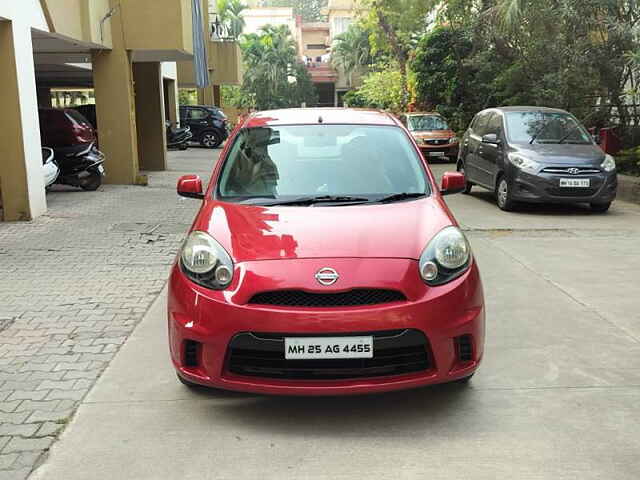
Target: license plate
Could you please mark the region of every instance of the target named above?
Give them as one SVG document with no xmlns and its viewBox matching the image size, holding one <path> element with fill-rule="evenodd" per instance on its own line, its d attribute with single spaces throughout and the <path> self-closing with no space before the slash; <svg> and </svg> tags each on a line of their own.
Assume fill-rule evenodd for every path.
<svg viewBox="0 0 640 480">
<path fill-rule="evenodd" d="M 297 360 L 308 359 L 333 359 L 356 358 L 373 358 L 373 336 L 354 336 L 352 337 L 285 337 L 285 359 Z"/>
<path fill-rule="evenodd" d="M 434 157 L 440 157 L 444 156 L 444 152 L 429 152 L 429 156 Z"/>
<path fill-rule="evenodd" d="M 560 178 L 560 187 L 577 188 L 586 188 L 590 187 L 590 179 L 584 179 L 564 178 Z"/>
</svg>

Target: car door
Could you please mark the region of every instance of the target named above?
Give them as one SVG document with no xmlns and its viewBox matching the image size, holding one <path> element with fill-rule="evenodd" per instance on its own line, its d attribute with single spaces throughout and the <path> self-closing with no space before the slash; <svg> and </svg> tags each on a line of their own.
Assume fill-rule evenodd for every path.
<svg viewBox="0 0 640 480">
<path fill-rule="evenodd" d="M 480 165 L 477 157 L 478 151 L 482 143 L 482 136 L 491 112 L 479 112 L 471 123 L 468 134 L 463 145 L 464 153 L 465 174 L 468 180 L 474 183 L 485 185 L 486 178 L 484 178 L 483 171 Z"/>
<path fill-rule="evenodd" d="M 502 114 L 497 111 L 493 112 L 486 125 L 483 135 L 494 134 L 500 143 L 481 143 L 478 149 L 477 161 L 479 166 L 483 173 L 483 184 L 490 187 L 495 186 L 495 181 L 501 165 L 503 151 L 504 131 Z"/>
<path fill-rule="evenodd" d="M 205 109 L 197 107 L 191 107 L 187 109 L 187 123 L 190 127 L 193 134 L 196 139 L 209 127 L 209 113 Z"/>
</svg>

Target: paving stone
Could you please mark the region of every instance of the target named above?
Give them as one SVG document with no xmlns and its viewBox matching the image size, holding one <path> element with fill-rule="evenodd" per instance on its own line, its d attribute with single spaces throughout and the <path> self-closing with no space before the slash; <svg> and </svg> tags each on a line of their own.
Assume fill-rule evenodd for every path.
<svg viewBox="0 0 640 480">
<path fill-rule="evenodd" d="M 0 480 L 25 478 L 54 437 L 64 427 L 84 396 L 131 333 L 164 285 L 176 252 L 198 207 L 197 202 L 184 202 L 175 195 L 175 183 L 179 174 L 177 170 L 150 173 L 150 187 L 103 185 L 98 192 L 84 192 L 79 196 L 57 191 L 57 186 L 47 193 L 48 214 L 30 222 L 0 224 L 0 320 L 8 320 L 0 333 L 0 428 L 19 435 L 0 437 L 0 452 L 10 440 L 13 452 L 4 454 L 0 469 Z M 161 234 L 144 235 L 139 229 L 117 229 L 118 225 L 150 224 L 161 224 Z M 209 152 L 202 156 L 200 174 L 206 180 L 211 164 Z M 182 166 L 182 155 L 200 156 L 200 151 L 183 153 L 171 152 L 169 161 Z M 24 448 L 13 465 L 7 467 L 20 448 Z M 37 443 L 23 443 L 15 439 L 33 440 Z"/>
<path fill-rule="evenodd" d="M 0 470 L 5 470 L 12 466 L 19 456 L 19 454 L 15 453 L 11 454 L 4 454 L 0 455 Z"/>
<path fill-rule="evenodd" d="M 30 438 L 13 437 L 3 449 L 3 453 L 9 453 L 31 451 L 40 451 L 48 449 L 49 447 L 56 438 L 52 437 Z"/>
<path fill-rule="evenodd" d="M 21 424 L 19 425 L 7 423 L 0 424 L 0 436 L 17 436 L 28 437 L 33 436 L 38 429 L 39 428 L 39 424 Z"/>
</svg>

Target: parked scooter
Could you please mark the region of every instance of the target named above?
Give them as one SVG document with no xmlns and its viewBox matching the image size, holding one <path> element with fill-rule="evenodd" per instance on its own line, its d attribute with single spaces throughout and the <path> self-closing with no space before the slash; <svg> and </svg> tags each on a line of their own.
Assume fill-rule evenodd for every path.
<svg viewBox="0 0 640 480">
<path fill-rule="evenodd" d="M 188 143 L 193 136 L 190 127 L 177 128 L 173 128 L 170 122 L 166 122 L 167 148 L 178 148 L 181 150 L 186 150 L 188 147 Z"/>
<path fill-rule="evenodd" d="M 60 171 L 58 166 L 54 159 L 54 150 L 50 148 L 46 147 L 42 147 L 41 151 L 42 151 L 43 168 L 44 180 L 45 188 L 50 186 L 55 182 L 59 175 Z"/>
<path fill-rule="evenodd" d="M 103 163 L 105 158 L 103 153 L 98 150 L 92 142 L 88 147 L 74 154 L 60 155 L 56 155 L 58 167 L 61 171 L 55 183 L 69 185 L 82 188 L 83 190 L 92 191 L 96 190 L 102 183 L 102 178 L 105 174 Z"/>
</svg>

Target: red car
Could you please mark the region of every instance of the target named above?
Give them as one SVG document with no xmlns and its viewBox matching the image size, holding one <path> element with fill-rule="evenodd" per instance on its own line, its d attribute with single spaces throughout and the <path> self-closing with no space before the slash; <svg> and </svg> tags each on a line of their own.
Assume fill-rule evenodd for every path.
<svg viewBox="0 0 640 480">
<path fill-rule="evenodd" d="M 463 174 L 445 173 L 440 189 L 410 134 L 395 117 L 382 112 L 344 109 L 297 109 L 252 113 L 234 130 L 214 169 L 208 188 L 203 193 L 201 179 L 192 175 L 179 179 L 178 194 L 204 200 L 174 265 L 169 281 L 168 320 L 171 358 L 183 384 L 271 394 L 328 395 L 379 392 L 453 381 L 466 382 L 480 365 L 484 341 L 484 300 L 479 272 L 468 243 L 442 197 L 465 189 Z"/>
</svg>

